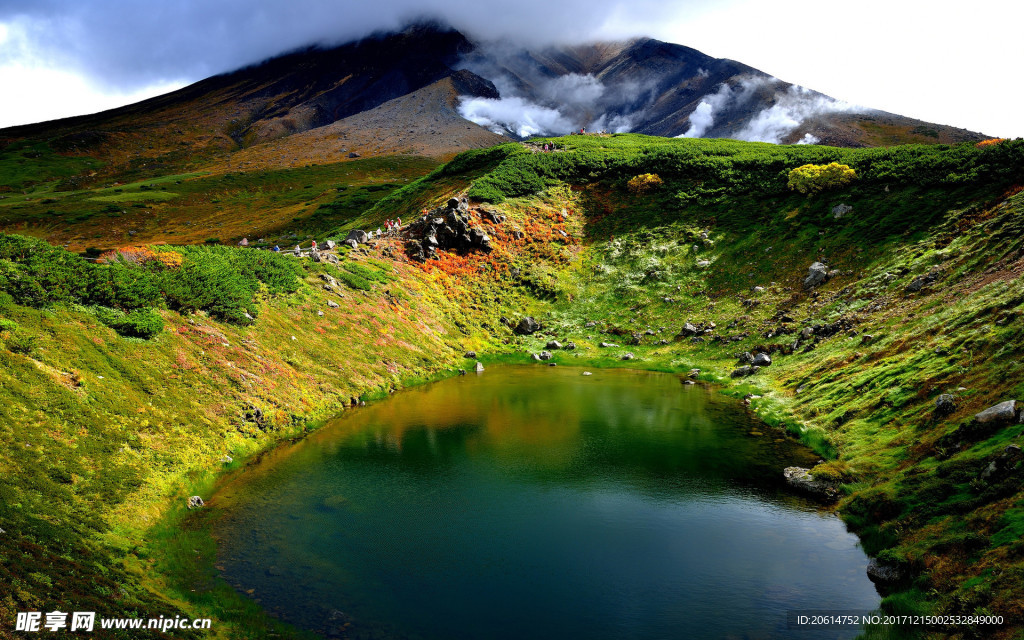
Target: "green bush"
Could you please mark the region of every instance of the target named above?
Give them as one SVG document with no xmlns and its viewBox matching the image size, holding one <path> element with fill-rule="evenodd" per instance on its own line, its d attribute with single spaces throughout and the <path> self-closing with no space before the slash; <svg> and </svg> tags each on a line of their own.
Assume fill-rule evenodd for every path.
<svg viewBox="0 0 1024 640">
<path fill-rule="evenodd" d="M 161 333 L 164 328 L 164 321 L 153 309 L 137 309 L 127 313 L 114 309 L 99 308 L 97 315 L 101 322 L 115 330 L 121 336 L 149 339 Z"/>
<path fill-rule="evenodd" d="M 16 331 L 5 339 L 6 346 L 8 350 L 14 353 L 25 355 L 30 355 L 34 350 L 37 337 L 25 333 L 21 331 Z"/>
<path fill-rule="evenodd" d="M 791 189 L 803 194 L 813 194 L 828 190 L 839 188 L 848 184 L 856 178 L 856 172 L 847 165 L 833 162 L 827 165 L 806 164 L 790 171 L 787 186 Z"/>
<path fill-rule="evenodd" d="M 0 318 L 0 333 L 5 332 L 13 332 L 18 330 L 19 326 L 17 322 L 4 318 Z"/>
</svg>

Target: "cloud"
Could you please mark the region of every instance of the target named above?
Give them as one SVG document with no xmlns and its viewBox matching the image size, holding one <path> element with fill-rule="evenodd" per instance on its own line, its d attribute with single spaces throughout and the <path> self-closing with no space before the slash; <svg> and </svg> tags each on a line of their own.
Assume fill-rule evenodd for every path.
<svg viewBox="0 0 1024 640">
<path fill-rule="evenodd" d="M 521 97 L 508 97 L 499 99 L 477 98 L 462 98 L 459 107 L 459 112 L 463 117 L 496 133 L 503 134 L 509 133 L 522 138 L 539 135 L 564 134 L 573 130 L 573 123 L 558 110 L 532 103 Z"/>
<path fill-rule="evenodd" d="M 372 3 L 329 0 L 177 0 L 173 2 L 140 2 L 136 0 L 34 0 L 27 2 L 0 0 L 0 34 L 7 38 L 0 50 L 0 65 L 27 64 L 79 73 L 97 85 L 125 91 L 167 80 L 195 80 L 255 63 L 283 52 L 316 43 L 336 44 L 361 38 L 374 31 L 395 30 L 416 19 L 437 19 L 479 39 L 513 38 L 522 45 L 639 35 L 644 25 L 635 23 L 625 26 L 614 17 L 640 12 L 645 21 L 671 20 L 684 10 L 651 0 L 564 0 L 554 3 L 543 0 L 378 0 Z M 711 0 L 699 0 L 686 6 L 712 5 Z"/>
<path fill-rule="evenodd" d="M 733 136 L 741 140 L 779 143 L 809 118 L 829 113 L 863 111 L 864 109 L 845 102 L 839 101 L 796 85 L 790 85 L 786 91 L 776 94 L 776 103 L 760 111 L 743 127 Z"/>
<path fill-rule="evenodd" d="M 715 110 L 720 109 L 734 99 L 734 94 L 731 88 L 727 83 L 723 83 L 715 93 L 704 96 L 694 111 L 689 117 L 690 126 L 686 132 L 676 137 L 695 138 L 701 137 L 713 127 Z"/>
</svg>

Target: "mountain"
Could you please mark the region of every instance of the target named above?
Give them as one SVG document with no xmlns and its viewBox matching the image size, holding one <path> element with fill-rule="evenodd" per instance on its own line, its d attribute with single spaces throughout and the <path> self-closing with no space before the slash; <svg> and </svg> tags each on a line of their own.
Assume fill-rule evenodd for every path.
<svg viewBox="0 0 1024 640">
<path fill-rule="evenodd" d="M 59 153 L 97 157 L 106 165 L 95 173 L 94 181 L 115 175 L 132 176 L 211 166 L 294 166 L 358 156 L 410 153 L 446 158 L 461 150 L 492 145 L 504 139 L 567 133 L 580 128 L 667 136 L 722 137 L 787 143 L 816 142 L 845 146 L 874 146 L 910 142 L 954 142 L 984 139 L 982 134 L 851 105 L 775 78 L 737 61 L 713 58 L 689 47 L 643 38 L 623 42 L 529 48 L 507 43 L 480 43 L 448 27 L 427 23 L 333 47 L 310 47 L 202 81 L 166 95 L 102 113 L 0 130 L 0 141 L 45 140 Z"/>
</svg>

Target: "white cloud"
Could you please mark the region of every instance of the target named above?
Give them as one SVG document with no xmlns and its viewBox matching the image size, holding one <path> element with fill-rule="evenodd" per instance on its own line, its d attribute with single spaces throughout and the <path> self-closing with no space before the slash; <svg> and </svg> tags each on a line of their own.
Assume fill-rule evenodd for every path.
<svg viewBox="0 0 1024 640">
<path fill-rule="evenodd" d="M 510 132 L 519 137 L 527 137 L 540 135 L 565 134 L 573 130 L 573 123 L 557 110 L 532 103 L 520 97 L 509 97 L 500 99 L 478 98 L 462 98 L 458 110 L 462 117 L 498 133 L 506 133 Z"/>
</svg>

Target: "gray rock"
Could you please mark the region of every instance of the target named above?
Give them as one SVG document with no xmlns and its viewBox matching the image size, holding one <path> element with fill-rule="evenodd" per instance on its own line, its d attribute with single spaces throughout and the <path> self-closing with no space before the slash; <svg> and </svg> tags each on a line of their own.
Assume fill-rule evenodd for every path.
<svg viewBox="0 0 1024 640">
<path fill-rule="evenodd" d="M 577 346 L 574 342 L 570 341 L 565 344 L 562 348 L 565 350 L 574 350 L 578 347 Z"/>
<path fill-rule="evenodd" d="M 806 288 L 813 288 L 827 281 L 829 274 L 828 268 L 823 263 L 815 262 L 808 269 L 808 276 L 804 279 L 803 283 Z"/>
<path fill-rule="evenodd" d="M 326 240 L 324 244 L 324 246 L 327 250 L 331 250 L 335 249 L 337 245 L 334 240 Z"/>
<path fill-rule="evenodd" d="M 807 327 L 801 330 L 800 336 L 803 340 L 810 339 L 814 334 L 814 329 L 811 327 Z"/>
<path fill-rule="evenodd" d="M 765 288 L 762 286 L 756 286 L 752 287 L 752 292 L 757 293 L 761 293 L 765 291 Z"/>
<path fill-rule="evenodd" d="M 754 356 L 749 352 L 742 352 L 738 357 L 739 363 L 744 364 L 754 364 Z"/>
<path fill-rule="evenodd" d="M 547 342 L 545 348 L 555 350 L 562 349 L 561 343 L 556 340 L 552 340 Z"/>
<path fill-rule="evenodd" d="M 700 260 L 696 263 L 699 268 L 706 268 L 710 266 L 710 261 L 706 260 Z"/>
<path fill-rule="evenodd" d="M 191 496 L 187 502 L 187 508 L 191 510 L 191 509 L 200 508 L 205 504 L 203 500 L 200 496 Z"/>
<path fill-rule="evenodd" d="M 1017 420 L 1016 405 L 1016 400 L 1009 400 L 993 406 L 975 415 L 974 420 L 979 423 L 1009 423 Z"/>
<path fill-rule="evenodd" d="M 467 351 L 464 355 L 465 358 L 470 359 L 476 359 L 477 355 L 475 351 Z"/>
<path fill-rule="evenodd" d="M 600 342 L 598 346 L 602 348 L 614 348 L 619 346 L 620 345 L 612 343 L 604 342 Z"/>
<path fill-rule="evenodd" d="M 550 352 L 545 350 L 546 351 L 541 351 L 538 355 L 539 359 L 542 360 L 549 360 L 553 357 L 551 353 Z"/>
<path fill-rule="evenodd" d="M 689 337 L 697 335 L 699 331 L 696 326 L 691 323 L 687 322 L 682 327 L 677 335 L 679 337 Z"/>
<path fill-rule="evenodd" d="M 475 371 L 478 372 L 482 372 L 484 371 L 484 367 L 482 363 L 478 361 L 477 361 L 475 365 Z"/>
<path fill-rule="evenodd" d="M 621 357 L 622 360 L 631 360 L 635 358 L 634 354 L 630 352 L 624 353 Z"/>
<path fill-rule="evenodd" d="M 810 473 L 809 469 L 794 466 L 785 468 L 783 473 L 787 483 L 792 487 L 820 500 L 832 502 L 839 498 L 839 493 L 837 489 L 832 483 L 822 480 L 817 480 Z"/>
<path fill-rule="evenodd" d="M 955 411 L 956 405 L 954 396 L 950 394 L 942 394 L 935 399 L 935 413 L 940 416 L 949 415 Z"/>
<path fill-rule="evenodd" d="M 688 380 L 684 380 L 683 383 L 685 385 L 695 385 L 695 382 L 692 380 L 686 379 Z"/>
<path fill-rule="evenodd" d="M 340 306 L 338 303 L 332 300 L 328 300 L 327 305 L 331 308 L 339 308 Z"/>
<path fill-rule="evenodd" d="M 535 321 L 532 317 L 527 316 L 520 320 L 515 329 L 515 333 L 522 335 L 530 335 L 541 329 L 541 325 Z"/>
<path fill-rule="evenodd" d="M 360 244 L 363 244 L 367 242 L 369 238 L 367 233 L 364 231 L 359 229 L 350 231 L 346 238 L 346 241 L 352 240 Z"/>
<path fill-rule="evenodd" d="M 581 373 L 583 374 L 581 375 L 585 376 L 589 376 L 593 375 L 592 373 L 588 371 L 585 371 Z"/>
<path fill-rule="evenodd" d="M 832 208 L 832 214 L 835 219 L 841 219 L 847 214 L 853 212 L 853 207 L 845 204 L 841 203 Z"/>
<path fill-rule="evenodd" d="M 756 372 L 754 367 L 749 365 L 745 365 L 734 370 L 730 373 L 730 377 L 734 378 L 743 377 L 747 376 L 752 375 Z"/>
<path fill-rule="evenodd" d="M 867 575 L 873 582 L 884 585 L 890 585 L 898 583 L 906 579 L 906 574 L 904 570 L 895 565 L 884 563 L 875 558 L 870 558 L 866 570 Z"/>
<path fill-rule="evenodd" d="M 347 245 L 353 249 L 353 250 L 358 248 L 358 244 L 359 244 L 356 240 L 352 239 L 347 239 L 342 243 Z"/>
<path fill-rule="evenodd" d="M 753 360 L 753 365 L 760 367 L 772 365 L 772 361 L 768 354 L 762 353 L 758 353 Z"/>
</svg>

